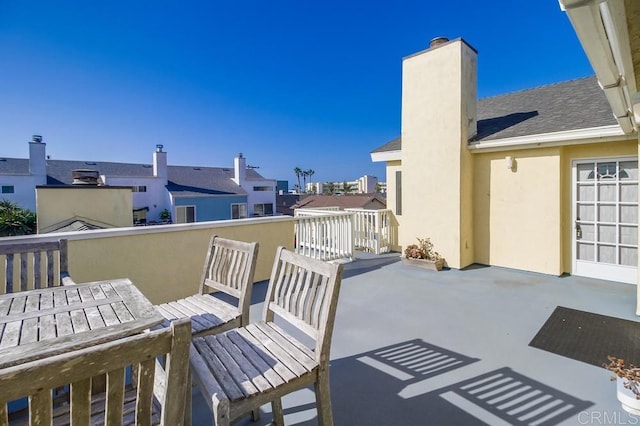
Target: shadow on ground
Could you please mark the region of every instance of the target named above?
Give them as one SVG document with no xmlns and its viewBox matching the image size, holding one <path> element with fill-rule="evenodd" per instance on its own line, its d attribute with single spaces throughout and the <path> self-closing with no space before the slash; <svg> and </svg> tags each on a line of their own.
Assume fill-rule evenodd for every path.
<svg viewBox="0 0 640 426">
<path fill-rule="evenodd" d="M 487 424 L 538 425 L 556 425 L 585 411 L 593 403 L 580 400 L 516 372 L 507 367 L 489 371 L 457 382 L 408 397 L 408 389 L 435 376 L 442 375 L 480 360 L 415 339 L 349 357 L 331 361 L 331 395 L 334 421 L 336 425 L 415 425 L 423 424 L 445 425 L 483 425 Z M 293 394 L 283 400 L 285 419 L 285 424 L 310 426 L 318 424 L 314 395 L 311 388 Z M 265 425 L 271 422 L 270 406 L 263 406 L 260 420 L 254 424 L 248 417 L 238 420 L 237 425 Z M 201 424 L 202 407 L 196 408 L 197 401 L 194 393 L 194 424 Z"/>
</svg>

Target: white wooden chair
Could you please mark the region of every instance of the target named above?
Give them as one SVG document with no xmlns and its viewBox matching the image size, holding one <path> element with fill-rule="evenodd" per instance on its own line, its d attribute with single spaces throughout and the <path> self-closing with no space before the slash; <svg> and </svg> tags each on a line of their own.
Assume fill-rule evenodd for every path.
<svg viewBox="0 0 640 426">
<path fill-rule="evenodd" d="M 4 263 L 4 274 L 3 281 L 0 281 L 0 290 L 2 294 L 61 285 L 75 284 L 69 275 L 68 262 L 67 239 L 61 239 L 57 241 L 28 243 L 0 243 L 0 262 Z"/>
<path fill-rule="evenodd" d="M 333 425 L 329 386 L 329 360 L 331 339 L 342 273 L 342 265 L 326 263 L 291 252 L 279 247 L 277 252 L 266 297 L 262 321 L 220 334 L 192 339 L 190 359 L 192 375 L 213 414 L 214 424 L 225 425 L 268 402 L 272 403 L 275 425 L 283 425 L 281 397 L 311 384 L 315 385 L 316 400 L 319 425 Z M 315 343 L 312 348 L 306 346 L 284 329 L 292 328 L 309 336 Z M 276 316 L 284 320 L 282 328 L 275 323 Z"/>
<path fill-rule="evenodd" d="M 24 422 L 30 425 L 71 424 L 134 424 L 138 425 L 157 424 L 171 426 L 185 424 L 185 397 L 187 393 L 189 369 L 188 354 L 191 337 L 189 319 L 172 322 L 169 328 L 135 335 L 94 346 L 7 368 L 0 370 L 0 425 L 8 425 L 7 403 L 25 396 L 29 396 L 29 419 L 11 419 L 18 423 Z M 91 377 L 107 374 L 107 388 L 105 393 L 91 395 Z M 52 389 L 70 384 L 70 401 L 56 404 L 52 398 Z M 125 385 L 125 372 L 128 366 L 135 366 L 139 371 L 136 385 Z M 167 356 L 164 371 L 156 359 L 159 356 Z"/>
<path fill-rule="evenodd" d="M 212 236 L 206 257 L 198 294 L 182 299 L 156 306 L 162 314 L 169 322 L 178 318 L 190 317 L 192 321 L 192 332 L 194 336 L 198 336 L 220 332 L 245 325 L 249 322 L 249 311 L 256 263 L 258 252 L 258 243 L 254 242 L 250 243 Z M 222 292 L 237 299 L 237 306 L 210 295 L 212 292 Z"/>
</svg>

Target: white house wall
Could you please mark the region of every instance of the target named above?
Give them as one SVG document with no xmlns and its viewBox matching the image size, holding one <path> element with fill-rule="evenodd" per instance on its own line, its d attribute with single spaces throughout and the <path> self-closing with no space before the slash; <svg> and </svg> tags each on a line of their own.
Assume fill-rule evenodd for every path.
<svg viewBox="0 0 640 426">
<path fill-rule="evenodd" d="M 167 204 L 166 180 L 152 177 L 113 177 L 105 176 L 105 184 L 113 186 L 146 186 L 147 192 L 132 192 L 132 197 L 133 209 L 138 209 L 148 207 L 149 209 L 147 216 L 148 220 L 159 220 L 160 212 L 165 208 L 170 209 L 170 204 Z"/>
</svg>

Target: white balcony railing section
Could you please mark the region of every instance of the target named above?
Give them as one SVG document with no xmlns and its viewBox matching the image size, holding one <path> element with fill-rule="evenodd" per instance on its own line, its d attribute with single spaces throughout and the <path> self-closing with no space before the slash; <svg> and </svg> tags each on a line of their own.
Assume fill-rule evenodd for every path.
<svg viewBox="0 0 640 426">
<path fill-rule="evenodd" d="M 377 254 L 386 253 L 390 251 L 392 242 L 395 236 L 395 227 L 392 226 L 392 215 L 390 209 L 373 210 L 361 209 L 345 209 L 346 212 L 353 213 L 354 245 L 356 249 L 368 251 Z"/>
<path fill-rule="evenodd" d="M 295 213 L 295 250 L 299 253 L 314 258 L 326 261 L 340 259 L 354 259 L 354 244 L 352 218 L 352 213 L 343 212 L 335 210 L 297 209 Z"/>
<path fill-rule="evenodd" d="M 296 249 L 299 253 L 322 260 L 353 259 L 355 249 L 368 251 L 377 254 L 389 252 L 395 237 L 395 228 L 392 224 L 392 215 L 389 209 L 380 210 L 348 209 L 341 211 L 336 207 L 328 207 L 317 209 L 295 209 L 295 227 Z"/>
</svg>

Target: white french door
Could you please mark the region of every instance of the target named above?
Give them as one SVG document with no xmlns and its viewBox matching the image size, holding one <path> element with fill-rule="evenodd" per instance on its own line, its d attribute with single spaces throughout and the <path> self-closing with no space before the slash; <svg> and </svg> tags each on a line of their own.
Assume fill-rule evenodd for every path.
<svg viewBox="0 0 640 426">
<path fill-rule="evenodd" d="M 633 284 L 637 284 L 638 246 L 638 157 L 628 158 L 589 160 L 577 160 L 573 162 L 573 274 L 578 275 Z"/>
</svg>

